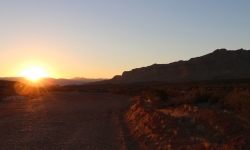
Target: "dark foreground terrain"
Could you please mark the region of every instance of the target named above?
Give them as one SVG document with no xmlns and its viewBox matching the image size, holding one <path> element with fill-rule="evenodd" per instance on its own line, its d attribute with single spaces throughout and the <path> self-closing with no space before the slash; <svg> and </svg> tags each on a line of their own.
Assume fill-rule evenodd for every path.
<svg viewBox="0 0 250 150">
<path fill-rule="evenodd" d="M 98 85 L 94 84 L 86 85 L 52 86 L 41 88 L 26 86 L 20 83 L 10 82 L 2 82 L 0 90 L 0 125 L 0 149 L 85 149 L 89 150 L 109 149 L 124 149 L 131 150 L 135 149 L 150 150 L 158 149 L 161 150 L 182 150 L 186 149 L 197 150 L 207 149 L 212 150 L 250 150 L 250 79 L 231 79 L 229 80 L 221 80 L 175 83 L 153 82 L 144 83 L 124 84 L 108 84 Z M 25 99 L 21 100 L 17 100 L 22 94 Z"/>
<path fill-rule="evenodd" d="M 117 150 L 128 149 L 137 149 L 132 139 L 128 136 L 126 127 L 123 122 L 123 110 L 129 106 L 128 96 L 113 96 L 109 94 L 70 92 L 66 92 L 64 93 L 51 93 L 46 95 L 41 98 L 30 100 L 16 101 L 18 100 L 1 101 L 0 110 L 0 149 L 105 149 L 109 150 L 113 149 Z"/>
</svg>

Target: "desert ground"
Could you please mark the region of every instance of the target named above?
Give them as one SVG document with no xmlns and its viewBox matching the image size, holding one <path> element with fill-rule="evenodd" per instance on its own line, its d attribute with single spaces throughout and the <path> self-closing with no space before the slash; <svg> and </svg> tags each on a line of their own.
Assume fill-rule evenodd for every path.
<svg viewBox="0 0 250 150">
<path fill-rule="evenodd" d="M 129 136 L 128 131 L 124 123 L 123 118 L 124 109 L 130 106 L 129 97 L 125 96 L 114 96 L 108 93 L 91 93 L 67 92 L 49 93 L 40 98 L 22 101 L 18 100 L 2 101 L 0 107 L 0 149 L 102 149 L 113 150 L 138 149 L 132 138 Z"/>
<path fill-rule="evenodd" d="M 0 103 L 0 149 L 59 149 L 110 150 L 114 149 L 129 150 L 149 150 L 153 149 L 166 150 L 180 150 L 184 149 L 201 150 L 205 149 L 214 150 L 246 150 L 250 149 L 250 88 L 248 80 L 242 80 L 230 81 L 217 81 L 165 84 L 167 83 L 119 85 L 106 84 L 102 85 L 56 86 L 41 88 L 38 91 L 31 88 L 15 89 L 11 88 L 17 83 L 2 84 L 2 99 Z M 28 99 L 8 99 L 8 97 L 15 98 L 24 89 L 29 89 L 30 94 L 25 96 Z"/>
</svg>

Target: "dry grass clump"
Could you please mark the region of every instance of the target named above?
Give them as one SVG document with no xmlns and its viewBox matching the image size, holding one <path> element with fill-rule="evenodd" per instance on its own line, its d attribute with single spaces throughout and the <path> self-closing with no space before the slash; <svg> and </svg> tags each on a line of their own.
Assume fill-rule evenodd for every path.
<svg viewBox="0 0 250 150">
<path fill-rule="evenodd" d="M 160 108 L 164 107 L 164 105 L 169 99 L 168 93 L 164 90 L 156 89 L 154 90 L 144 91 L 142 94 L 145 99 L 147 99 L 147 104 L 153 107 Z"/>
<path fill-rule="evenodd" d="M 212 92 L 201 89 L 196 89 L 188 93 L 181 95 L 177 97 L 177 103 L 182 104 L 194 104 L 206 102 L 214 103 L 218 102 L 219 98 L 218 100 L 219 95 L 218 97 L 217 93 L 212 93 Z"/>
<path fill-rule="evenodd" d="M 202 91 L 198 90 L 194 90 L 196 91 L 193 91 L 189 93 L 182 95 L 177 98 L 178 103 L 183 104 L 192 104 L 200 102 L 207 101 L 209 97 L 207 96 L 210 96 L 206 94 L 208 93 L 204 94 Z"/>
<path fill-rule="evenodd" d="M 179 106 L 185 104 L 189 104 L 194 105 L 202 103 L 206 103 L 208 107 L 209 107 L 215 104 L 215 106 L 219 108 L 228 109 L 233 112 L 242 116 L 245 118 L 250 119 L 250 94 L 249 89 L 242 90 L 210 90 L 210 91 L 203 88 L 199 88 L 186 92 L 179 91 L 179 95 L 175 95 L 169 94 L 169 90 L 156 89 L 152 89 L 147 91 L 142 92 L 142 97 L 144 97 L 146 105 L 154 108 L 159 109 L 164 108 L 168 106 Z"/>
<path fill-rule="evenodd" d="M 154 89 L 156 90 L 152 90 L 143 92 L 143 95 L 149 97 L 147 98 L 163 101 L 167 101 L 168 99 L 168 93 L 164 90 L 158 89 Z"/>
<path fill-rule="evenodd" d="M 225 109 L 228 109 L 236 114 L 240 115 L 249 120 L 250 120 L 250 93 L 248 89 L 244 90 L 223 91 L 208 91 L 201 89 L 197 89 L 185 94 L 179 96 L 175 98 L 177 104 L 181 105 L 184 104 L 192 104 L 207 103 L 211 105 L 218 103 L 216 104 L 218 104 Z"/>
<path fill-rule="evenodd" d="M 230 109 L 234 110 L 237 114 L 239 114 L 249 119 L 250 119 L 250 94 L 249 90 L 241 91 L 234 90 L 234 91 L 230 93 L 225 97 L 225 101 L 224 102 L 225 106 L 229 108 Z"/>
</svg>

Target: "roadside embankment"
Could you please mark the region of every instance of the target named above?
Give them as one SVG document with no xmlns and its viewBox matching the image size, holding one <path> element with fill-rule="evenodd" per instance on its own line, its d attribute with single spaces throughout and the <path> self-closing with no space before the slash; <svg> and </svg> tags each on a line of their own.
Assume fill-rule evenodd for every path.
<svg viewBox="0 0 250 150">
<path fill-rule="evenodd" d="M 249 122 L 243 120 L 234 115 L 229 112 L 206 108 L 200 108 L 190 105 L 182 105 L 169 107 L 158 109 L 152 105 L 151 101 L 142 97 L 136 97 L 132 100 L 134 104 L 129 109 L 125 115 L 125 120 L 130 130 L 130 134 L 138 141 L 141 148 L 144 149 L 191 149 L 195 150 L 206 149 L 225 149 L 229 150 L 242 149 L 250 149 L 250 126 Z"/>
</svg>

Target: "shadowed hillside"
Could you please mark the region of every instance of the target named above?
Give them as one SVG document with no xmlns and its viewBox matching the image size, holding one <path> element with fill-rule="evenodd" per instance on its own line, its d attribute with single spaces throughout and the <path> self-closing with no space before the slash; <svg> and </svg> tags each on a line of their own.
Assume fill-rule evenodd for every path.
<svg viewBox="0 0 250 150">
<path fill-rule="evenodd" d="M 187 61 L 180 61 L 167 64 L 154 64 L 150 66 L 139 68 L 134 69 L 130 71 L 126 71 L 120 76 L 115 76 L 110 80 L 104 81 L 102 82 L 109 83 L 125 83 L 140 82 L 155 81 L 176 82 L 183 81 L 206 80 L 220 79 L 241 78 L 245 78 L 250 77 L 250 50 L 243 50 L 245 49 L 234 50 L 218 49 L 213 52 L 206 55 L 200 57 L 192 58 Z"/>
</svg>

